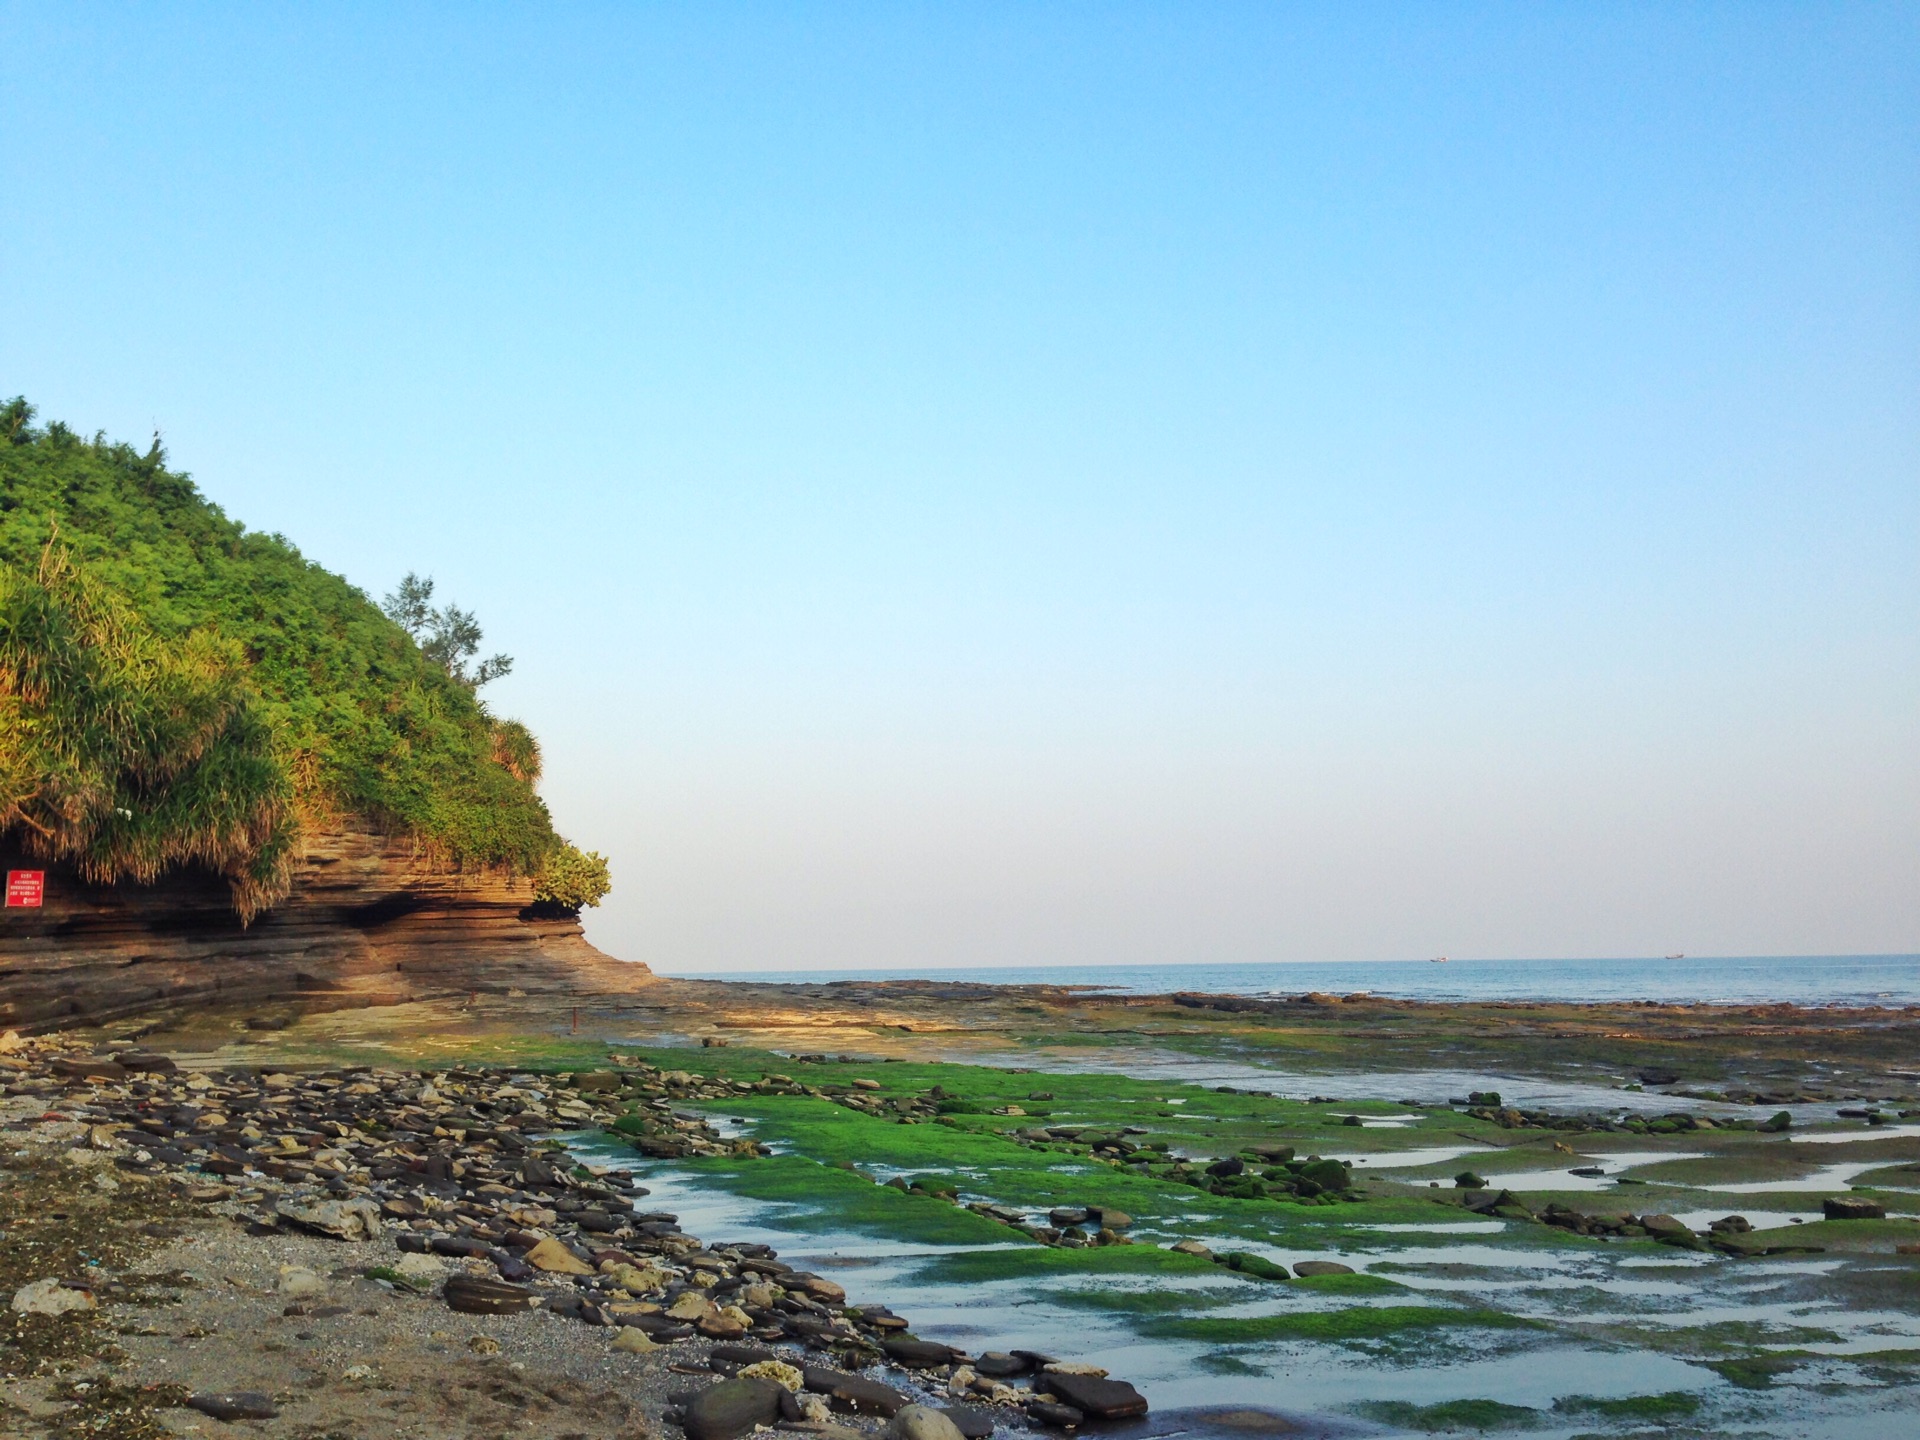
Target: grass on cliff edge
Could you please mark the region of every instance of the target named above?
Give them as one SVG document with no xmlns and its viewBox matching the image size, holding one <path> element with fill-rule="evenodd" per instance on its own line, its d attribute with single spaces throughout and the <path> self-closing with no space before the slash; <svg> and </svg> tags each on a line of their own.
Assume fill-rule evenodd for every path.
<svg viewBox="0 0 1920 1440">
<path fill-rule="evenodd" d="M 475 694 L 433 661 L 359 589 L 307 560 L 283 537 L 248 531 L 203 497 L 187 475 L 169 469 L 157 442 L 148 451 L 81 436 L 59 423 L 35 427 L 32 408 L 17 398 L 0 412 L 0 695 L 0 731 L 25 766 L 0 827 L 60 839 L 46 857 L 92 868 L 95 878 L 147 878 L 152 865 L 204 860 L 231 878 L 243 910 L 273 899 L 285 884 L 285 858 L 303 814 L 356 813 L 416 836 L 424 848 L 454 862 L 504 865 L 535 874 L 560 843 L 533 785 L 496 760 L 506 735 Z M 68 567 L 63 576 L 41 570 L 51 542 Z M 52 768 L 33 759 L 36 737 L 51 737 Z"/>
</svg>

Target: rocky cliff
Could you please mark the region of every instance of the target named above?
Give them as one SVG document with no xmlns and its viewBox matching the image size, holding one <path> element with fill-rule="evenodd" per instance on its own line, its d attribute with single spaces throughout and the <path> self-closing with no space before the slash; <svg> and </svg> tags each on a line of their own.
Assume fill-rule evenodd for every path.
<svg viewBox="0 0 1920 1440">
<path fill-rule="evenodd" d="M 44 906 L 0 909 L 0 1026 L 31 1028 L 110 1018 L 183 1003 L 234 1002 L 301 996 L 394 1000 L 431 994 L 508 990 L 591 993 L 626 990 L 651 979 L 646 966 L 615 961 L 587 943 L 577 918 L 540 916 L 531 907 L 532 882 L 493 871 L 453 872 L 421 860 L 408 840 L 350 821 L 309 836 L 287 899 L 243 928 L 223 881 L 191 872 L 173 873 L 154 885 L 86 885 L 70 872 L 26 857 L 14 846 L 0 843 L 0 868 L 46 871 Z"/>
</svg>

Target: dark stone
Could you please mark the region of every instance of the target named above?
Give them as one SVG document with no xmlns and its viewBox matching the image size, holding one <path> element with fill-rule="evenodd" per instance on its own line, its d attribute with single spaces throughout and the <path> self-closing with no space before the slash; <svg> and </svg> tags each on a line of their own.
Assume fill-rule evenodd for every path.
<svg viewBox="0 0 1920 1440">
<path fill-rule="evenodd" d="M 992 1412 L 987 1407 L 970 1405 L 954 1405 L 941 1408 L 941 1412 L 952 1421 L 965 1440 L 985 1440 L 995 1432 L 995 1421 Z"/>
<path fill-rule="evenodd" d="M 1036 1389 L 1050 1392 L 1067 1405 L 1093 1419 L 1113 1420 L 1139 1417 L 1148 1413 L 1148 1401 L 1130 1384 L 1123 1381 L 1087 1376 L 1044 1373 L 1035 1381 Z"/>
<path fill-rule="evenodd" d="M 1041 1400 L 1034 1400 L 1025 1405 L 1025 1413 L 1032 1420 L 1049 1427 L 1069 1429 L 1076 1428 L 1085 1422 L 1085 1415 L 1077 1409 L 1067 1405 Z"/>
<path fill-rule="evenodd" d="M 541 1295 L 536 1291 L 502 1282 L 464 1275 L 454 1275 L 445 1282 L 442 1295 L 450 1308 L 460 1313 L 479 1314 L 517 1314 L 532 1310 L 541 1304 Z"/>
<path fill-rule="evenodd" d="M 491 1247 L 482 1241 L 461 1236 L 442 1236 L 433 1236 L 428 1244 L 433 1254 L 459 1258 L 487 1258 Z"/>
<path fill-rule="evenodd" d="M 210 1417 L 228 1423 L 240 1419 L 261 1420 L 276 1418 L 280 1412 L 267 1395 L 260 1392 L 237 1392 L 201 1393 L 191 1395 L 186 1402 L 188 1406 Z"/>
<path fill-rule="evenodd" d="M 1286 1266 L 1250 1252 L 1231 1252 L 1220 1257 L 1223 1264 L 1230 1269 L 1265 1279 L 1279 1281 L 1291 1278 Z"/>
<path fill-rule="evenodd" d="M 974 1361 L 974 1368 L 978 1374 L 991 1378 L 1008 1378 L 1025 1374 L 1034 1368 L 1031 1362 L 1016 1355 L 999 1352 L 985 1352 Z"/>
<path fill-rule="evenodd" d="M 1333 1191 L 1343 1190 L 1351 1184 L 1349 1169 L 1337 1160 L 1324 1159 L 1304 1165 L 1299 1172 L 1300 1179 L 1318 1185 L 1322 1190 Z"/>
<path fill-rule="evenodd" d="M 1245 1162 L 1237 1157 L 1231 1157 L 1216 1162 L 1206 1167 L 1206 1173 L 1220 1177 L 1230 1177 L 1242 1174 L 1246 1168 Z"/>
<path fill-rule="evenodd" d="M 720 1382 L 698 1393 L 686 1405 L 683 1428 L 689 1440 L 734 1440 L 761 1425 L 773 1425 L 780 1417 L 780 1397 L 783 1387 L 766 1380 L 738 1378 Z"/>
<path fill-rule="evenodd" d="M 1307 1260 L 1298 1262 L 1294 1265 L 1294 1274 L 1304 1278 L 1310 1278 L 1319 1276 L 1346 1275 L 1355 1273 L 1352 1267 L 1339 1262 Z"/>
<path fill-rule="evenodd" d="M 908 1396 L 880 1382 L 825 1367 L 807 1366 L 802 1371 L 806 1388 L 810 1391 L 827 1395 L 838 1408 L 859 1413 L 891 1416 L 912 1402 Z"/>
<path fill-rule="evenodd" d="M 516 1283 L 524 1283 L 534 1280 L 538 1273 L 534 1267 L 508 1251 L 496 1248 L 489 1251 L 488 1255 L 501 1279 Z"/>
<path fill-rule="evenodd" d="M 903 1337 L 891 1337 L 881 1340 L 882 1348 L 890 1359 L 908 1368 L 927 1369 L 946 1366 L 952 1363 L 958 1353 L 953 1347 L 941 1343 Z"/>
<path fill-rule="evenodd" d="M 1831 1197 L 1822 1200 L 1822 1208 L 1826 1219 L 1833 1220 L 1885 1219 L 1886 1210 L 1882 1203 L 1857 1197 Z"/>
</svg>

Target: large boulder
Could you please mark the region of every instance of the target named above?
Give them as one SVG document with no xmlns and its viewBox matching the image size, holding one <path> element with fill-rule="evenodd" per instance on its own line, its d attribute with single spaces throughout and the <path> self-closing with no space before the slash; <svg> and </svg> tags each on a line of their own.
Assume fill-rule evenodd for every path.
<svg viewBox="0 0 1920 1440">
<path fill-rule="evenodd" d="M 768 1380 L 753 1378 L 734 1378 L 712 1386 L 700 1392 L 689 1401 L 684 1411 L 683 1428 L 689 1440 L 733 1440 L 763 1425 L 771 1426 L 780 1419 L 783 1387 Z"/>
</svg>

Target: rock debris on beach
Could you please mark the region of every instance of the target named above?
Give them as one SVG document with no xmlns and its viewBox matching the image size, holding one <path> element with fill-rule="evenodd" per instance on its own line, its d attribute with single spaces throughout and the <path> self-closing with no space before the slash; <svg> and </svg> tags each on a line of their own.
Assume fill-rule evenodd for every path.
<svg viewBox="0 0 1920 1440">
<path fill-rule="evenodd" d="M 390 1240 L 399 1256 L 359 1271 L 396 1293 L 475 1317 L 544 1313 L 620 1332 L 620 1350 L 638 1355 L 690 1341 L 688 1368 L 723 1377 L 670 1410 L 693 1440 L 726 1440 L 772 1423 L 820 1430 L 830 1415 L 887 1419 L 899 1440 L 978 1440 L 1000 1423 L 1060 1426 L 1146 1414 L 1147 1402 L 1131 1385 L 1028 1351 L 970 1354 L 911 1334 L 908 1322 L 883 1305 L 850 1303 L 841 1285 L 783 1262 L 767 1245 L 709 1245 L 681 1230 L 676 1215 L 638 1207 L 647 1192 L 625 1168 L 580 1165 L 556 1135 L 605 1129 L 650 1158 L 761 1153 L 753 1140 L 726 1139 L 675 1103 L 758 1090 L 801 1089 L 782 1075 L 751 1085 L 637 1064 L 557 1077 L 474 1066 L 429 1074 L 367 1067 L 295 1073 L 238 1069 L 184 1072 L 168 1057 L 125 1048 L 89 1055 L 53 1042 L 30 1042 L 3 1055 L 9 1094 L 45 1100 L 45 1111 L 13 1122 L 70 1145 L 87 1163 L 168 1183 L 260 1235 L 288 1233 L 334 1241 L 347 1253 Z M 274 1409 L 268 1397 L 240 1391 L 196 1394 L 185 1402 L 221 1421 L 264 1417 Z M 18 1292 L 14 1308 L 52 1314 L 89 1306 L 92 1297 L 57 1277 Z M 311 1268 L 284 1265 L 275 1286 L 290 1315 L 304 1315 L 324 1282 Z M 910 1384 L 967 1404 L 926 1407 L 913 1394 L 860 1372 L 883 1365 L 911 1373 Z M 1087 1213 L 1109 1238 L 1132 1222 L 1116 1209 Z"/>
</svg>

